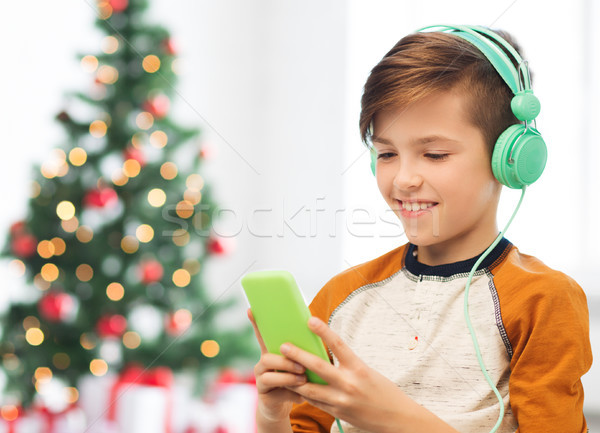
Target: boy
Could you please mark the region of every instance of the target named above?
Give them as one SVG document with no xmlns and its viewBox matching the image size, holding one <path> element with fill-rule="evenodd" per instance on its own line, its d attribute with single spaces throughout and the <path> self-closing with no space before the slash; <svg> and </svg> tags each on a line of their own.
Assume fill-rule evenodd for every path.
<svg viewBox="0 0 600 433">
<path fill-rule="evenodd" d="M 412 33 L 399 41 L 371 72 L 364 89 L 360 121 L 361 137 L 377 151 L 376 178 L 380 193 L 402 222 L 410 242 L 376 259 L 343 272 L 328 282 L 312 301 L 309 327 L 323 339 L 332 357 L 333 365 L 286 343 L 280 348 L 284 356 L 268 354 L 256 330 L 263 354 L 255 369 L 259 399 L 257 420 L 258 432 L 338 432 L 334 418 L 339 418 L 345 432 L 487 432 L 494 428 L 501 405 L 482 374 L 463 315 L 463 298 L 469 270 L 498 235 L 496 214 L 502 186 L 493 174 L 490 162 L 496 139 L 508 126 L 520 123 L 511 110 L 512 91 L 477 47 L 449 32 Z M 583 389 L 580 379 L 592 363 L 586 298 L 580 287 L 569 277 L 548 267 L 534 257 L 523 254 L 504 237 L 481 262 L 472 280 L 469 298 L 470 313 L 485 367 L 503 402 L 505 412 L 497 432 L 580 433 L 588 429 L 583 414 Z M 303 373 L 307 367 L 321 376 L 329 385 L 308 384 Z M 510 43 L 509 35 L 500 33 Z"/>
</svg>

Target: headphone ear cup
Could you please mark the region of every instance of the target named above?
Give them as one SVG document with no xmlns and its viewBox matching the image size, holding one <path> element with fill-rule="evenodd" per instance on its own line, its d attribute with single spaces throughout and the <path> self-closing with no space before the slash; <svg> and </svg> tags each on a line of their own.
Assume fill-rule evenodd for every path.
<svg viewBox="0 0 600 433">
<path fill-rule="evenodd" d="M 492 170 L 494 175 L 502 184 L 514 189 L 520 189 L 535 182 L 541 175 L 545 167 L 547 156 L 546 144 L 538 131 L 531 127 L 526 130 L 525 125 L 517 124 L 509 127 L 499 136 L 495 145 L 492 157 Z"/>
</svg>

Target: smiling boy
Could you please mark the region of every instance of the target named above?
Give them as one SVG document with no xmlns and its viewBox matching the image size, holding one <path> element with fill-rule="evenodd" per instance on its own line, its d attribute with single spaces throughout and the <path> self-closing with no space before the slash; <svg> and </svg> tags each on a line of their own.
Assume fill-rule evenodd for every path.
<svg viewBox="0 0 600 433">
<path fill-rule="evenodd" d="M 310 328 L 323 339 L 331 353 L 332 365 L 289 344 L 282 345 L 282 356 L 267 353 L 257 330 L 257 336 L 263 353 L 255 368 L 259 398 L 257 420 L 258 432 L 338 432 L 334 417 L 340 419 L 345 433 L 367 432 L 488 432 L 494 427 L 501 405 L 482 374 L 463 315 L 463 296 L 469 271 L 498 235 L 496 214 L 502 186 L 492 171 L 490 160 L 497 137 L 509 126 L 520 123 L 511 110 L 512 92 L 480 50 L 455 35 L 439 32 L 410 34 L 397 43 L 372 71 L 364 87 L 360 124 L 363 140 L 377 151 L 376 178 L 380 193 L 404 225 L 408 243 L 380 257 L 339 274 L 323 287 L 311 304 Z M 573 280 L 521 251 L 503 237 L 478 266 L 471 283 L 469 309 L 486 369 L 501 398 L 505 413 L 498 427 L 498 432 L 543 433 L 586 432 L 581 377 L 590 367 L 592 360 L 589 338 L 587 302 L 584 293 Z M 303 371 L 310 368 L 327 381 L 328 385 L 307 383 Z"/>
</svg>

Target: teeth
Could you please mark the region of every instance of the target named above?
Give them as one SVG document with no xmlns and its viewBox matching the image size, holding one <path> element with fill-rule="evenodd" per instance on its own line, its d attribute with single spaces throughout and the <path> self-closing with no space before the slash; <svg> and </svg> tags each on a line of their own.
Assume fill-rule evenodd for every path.
<svg viewBox="0 0 600 433">
<path fill-rule="evenodd" d="M 435 205 L 435 203 L 429 202 L 427 203 L 423 202 L 419 203 L 415 202 L 402 202 L 402 206 L 405 210 L 412 211 L 424 210 Z"/>
</svg>

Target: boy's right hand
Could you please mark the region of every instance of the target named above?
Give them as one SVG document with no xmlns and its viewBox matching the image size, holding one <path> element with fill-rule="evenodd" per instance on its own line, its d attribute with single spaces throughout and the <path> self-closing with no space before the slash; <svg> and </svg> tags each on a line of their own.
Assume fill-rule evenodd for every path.
<svg viewBox="0 0 600 433">
<path fill-rule="evenodd" d="M 258 394 L 258 401 L 257 416 L 261 416 L 264 421 L 271 423 L 289 420 L 289 416 L 293 403 L 300 403 L 304 401 L 300 395 L 284 387 L 295 386 L 306 383 L 305 367 L 280 355 L 269 353 L 266 348 L 250 309 L 248 309 L 248 317 L 251 322 L 261 350 L 261 357 L 254 369 Z"/>
</svg>

